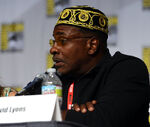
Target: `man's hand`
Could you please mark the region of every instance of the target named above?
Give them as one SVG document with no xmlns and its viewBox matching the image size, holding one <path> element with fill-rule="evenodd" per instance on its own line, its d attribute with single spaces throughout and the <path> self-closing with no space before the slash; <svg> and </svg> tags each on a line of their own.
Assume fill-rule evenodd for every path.
<svg viewBox="0 0 150 127">
<path fill-rule="evenodd" d="M 85 113 L 87 112 L 87 110 L 92 112 L 92 110 L 93 112 L 95 108 L 94 107 L 95 103 L 96 105 L 96 100 L 94 100 L 90 102 L 85 103 L 87 104 L 82 104 L 79 106 L 78 104 L 74 104 L 72 108 L 74 110 L 78 112 L 82 111 L 80 112 Z M 62 116 L 62 120 L 65 120 L 66 115 L 67 111 L 68 110 L 62 110 L 61 112 Z"/>
<path fill-rule="evenodd" d="M 92 110 L 93 112 L 95 108 L 94 107 L 95 103 L 96 105 L 96 100 L 94 100 L 90 102 L 85 103 L 87 104 L 82 104 L 79 106 L 78 104 L 74 104 L 73 107 L 74 110 L 78 112 L 82 111 L 80 112 L 85 113 L 87 112 L 87 110 L 92 112 Z"/>
</svg>

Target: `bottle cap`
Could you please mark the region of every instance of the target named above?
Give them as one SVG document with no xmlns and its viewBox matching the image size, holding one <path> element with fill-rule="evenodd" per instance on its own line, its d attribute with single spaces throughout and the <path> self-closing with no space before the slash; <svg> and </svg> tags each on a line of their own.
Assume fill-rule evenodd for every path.
<svg viewBox="0 0 150 127">
<path fill-rule="evenodd" d="M 48 68 L 47 70 L 48 74 L 50 72 L 56 72 L 56 69 L 54 68 Z"/>
</svg>

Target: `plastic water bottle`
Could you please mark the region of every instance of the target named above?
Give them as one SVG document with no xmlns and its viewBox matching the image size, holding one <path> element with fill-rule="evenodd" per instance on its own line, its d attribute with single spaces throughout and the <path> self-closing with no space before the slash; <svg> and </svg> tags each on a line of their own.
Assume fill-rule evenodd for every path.
<svg viewBox="0 0 150 127">
<path fill-rule="evenodd" d="M 47 73 L 48 73 L 46 78 L 42 83 L 41 93 L 44 94 L 57 94 L 57 95 L 59 102 L 60 106 L 62 103 L 62 83 L 59 78 L 56 74 L 56 69 L 54 68 L 49 68 L 48 70 L 47 68 Z"/>
</svg>

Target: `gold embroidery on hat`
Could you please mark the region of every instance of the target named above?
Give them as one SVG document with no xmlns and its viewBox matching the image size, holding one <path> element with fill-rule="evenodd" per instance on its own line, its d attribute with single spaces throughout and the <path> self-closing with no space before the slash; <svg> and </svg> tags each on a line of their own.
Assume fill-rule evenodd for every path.
<svg viewBox="0 0 150 127">
<path fill-rule="evenodd" d="M 78 17 L 80 21 L 85 22 L 89 19 L 89 18 L 88 14 L 82 11 L 81 12 Z"/>
<path fill-rule="evenodd" d="M 105 27 L 106 23 L 105 19 L 103 18 L 105 17 L 100 17 L 99 19 L 99 23 L 101 27 Z"/>
<path fill-rule="evenodd" d="M 91 10 L 75 9 L 65 9 L 60 15 L 56 24 L 56 25 L 61 24 L 68 24 L 76 26 L 84 27 L 92 30 L 98 30 L 103 32 L 107 34 L 108 32 L 108 20 L 106 16 L 99 12 L 89 11 Z M 99 18 L 99 22 L 98 23 L 94 23 L 94 18 Z M 78 15 L 78 19 L 77 17 Z"/>
<path fill-rule="evenodd" d="M 75 22 L 76 20 L 76 16 L 75 11 L 71 11 L 71 17 L 69 19 L 70 22 Z"/>
<path fill-rule="evenodd" d="M 67 17 L 68 17 L 69 14 L 69 10 L 67 9 L 68 10 L 64 10 L 61 15 L 61 18 L 64 19 Z"/>
</svg>

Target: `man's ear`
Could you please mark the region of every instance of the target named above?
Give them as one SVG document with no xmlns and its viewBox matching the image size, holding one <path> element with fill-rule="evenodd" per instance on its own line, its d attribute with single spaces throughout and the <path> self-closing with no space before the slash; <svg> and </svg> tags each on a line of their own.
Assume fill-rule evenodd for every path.
<svg viewBox="0 0 150 127">
<path fill-rule="evenodd" d="M 94 38 L 93 39 L 89 39 L 87 43 L 88 49 L 88 54 L 91 55 L 95 54 L 98 50 L 99 48 L 99 43 L 100 43 L 98 39 Z"/>
</svg>

